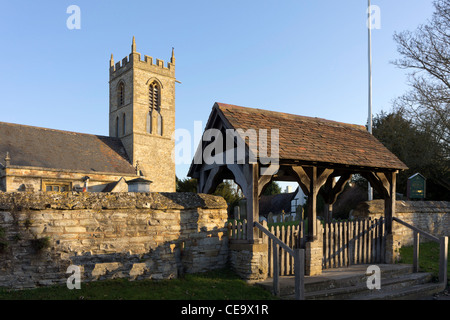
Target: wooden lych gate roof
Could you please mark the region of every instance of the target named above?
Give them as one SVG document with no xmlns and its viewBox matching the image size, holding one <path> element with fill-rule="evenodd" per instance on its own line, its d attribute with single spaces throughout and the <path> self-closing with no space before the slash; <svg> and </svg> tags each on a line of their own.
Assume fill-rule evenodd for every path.
<svg viewBox="0 0 450 320">
<path fill-rule="evenodd" d="M 298 161 L 305 163 L 312 163 L 328 165 L 337 165 L 381 169 L 404 170 L 408 167 L 402 162 L 371 134 L 367 130 L 364 126 L 349 124 L 317 118 L 308 117 L 297 115 L 220 103 L 216 103 L 213 108 L 212 114 L 216 112 L 229 129 L 242 129 L 247 130 L 251 128 L 256 130 L 263 129 L 279 129 L 279 157 L 281 162 Z M 271 146 L 269 138 L 267 149 L 270 155 Z"/>
<path fill-rule="evenodd" d="M 309 203 L 309 237 L 313 240 L 316 236 L 316 208 L 317 194 L 321 194 L 325 202 L 330 208 L 353 174 L 358 173 L 368 180 L 375 190 L 384 197 L 386 204 L 385 212 L 387 233 L 391 232 L 392 215 L 395 211 L 396 174 L 400 170 L 406 170 L 407 166 L 400 160 L 362 126 L 297 115 L 219 103 L 215 103 L 205 128 L 205 133 L 210 129 L 214 129 L 208 132 L 211 136 L 201 141 L 188 173 L 190 177 L 198 179 L 198 193 L 211 193 L 223 179 L 233 179 L 241 188 L 244 195 L 247 199 L 247 210 L 249 217 L 248 234 L 253 232 L 253 221 L 257 221 L 259 196 L 270 181 L 297 181 L 307 197 L 312 199 Z M 272 157 L 272 142 L 278 136 L 278 156 Z M 227 144 L 231 133 L 233 138 L 232 143 Z M 224 150 L 215 150 L 216 145 Z M 272 138 L 273 130 L 278 133 Z M 228 161 L 231 154 L 234 161 Z M 216 143 L 221 138 L 226 141 Z M 272 160 L 277 159 L 274 166 Z M 242 153 L 241 149 L 245 149 L 245 154 Z M 212 131 L 216 133 L 213 139 Z M 217 134 L 219 130 L 222 135 Z"/>
</svg>

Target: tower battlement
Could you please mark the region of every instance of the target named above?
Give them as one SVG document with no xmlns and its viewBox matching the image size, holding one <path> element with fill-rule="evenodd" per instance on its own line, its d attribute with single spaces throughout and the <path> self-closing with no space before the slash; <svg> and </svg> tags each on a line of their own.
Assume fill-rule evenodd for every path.
<svg viewBox="0 0 450 320">
<path fill-rule="evenodd" d="M 175 63 L 174 50 L 172 47 L 172 55 L 169 62 L 165 64 L 164 60 L 158 59 L 145 55 L 143 61 L 141 58 L 141 54 L 136 51 L 135 39 L 133 36 L 132 52 L 121 60 L 115 63 L 114 61 L 113 54 L 111 54 L 110 65 L 110 77 L 114 77 L 115 73 L 121 73 L 121 71 L 133 66 L 135 67 L 153 71 L 154 72 L 158 72 L 158 69 L 170 75 L 174 76 L 175 72 Z"/>
</svg>

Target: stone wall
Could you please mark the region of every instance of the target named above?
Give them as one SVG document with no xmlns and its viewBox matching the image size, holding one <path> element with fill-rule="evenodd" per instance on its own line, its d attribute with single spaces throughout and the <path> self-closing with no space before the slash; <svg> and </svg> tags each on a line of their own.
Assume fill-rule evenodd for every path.
<svg viewBox="0 0 450 320">
<path fill-rule="evenodd" d="M 450 236 L 450 202 L 438 201 L 396 201 L 396 212 L 394 216 L 413 226 L 431 234 L 437 237 Z M 360 203 L 351 214 L 356 218 L 370 218 L 375 219 L 384 216 L 384 200 L 374 200 Z M 393 224 L 393 233 L 391 241 L 393 246 L 394 260 L 398 258 L 398 249 L 403 246 L 409 246 L 413 244 L 413 232 L 408 228 L 394 221 Z M 421 237 L 421 240 L 426 241 L 426 237 Z"/>
<path fill-rule="evenodd" d="M 30 167 L 16 166 L 10 166 L 0 170 L 0 191 L 14 192 L 18 191 L 37 192 L 46 190 L 46 185 L 67 185 L 71 191 L 81 191 L 84 186 L 83 178 L 89 175 L 89 191 L 96 192 L 101 192 L 109 183 L 119 181 L 122 177 L 126 180 L 131 180 L 137 178 L 137 175 L 125 174 L 119 174 L 96 172 L 77 172 L 70 170 Z"/>
<path fill-rule="evenodd" d="M 227 205 L 223 198 L 209 195 L 186 193 L 0 193 L 0 287 L 22 288 L 65 283 L 70 274 L 65 274 L 69 265 L 78 265 L 82 272 L 82 282 L 100 279 L 122 278 L 135 279 L 167 279 L 176 277 L 181 273 L 201 272 L 226 266 L 228 254 L 228 240 L 226 233 Z"/>
</svg>

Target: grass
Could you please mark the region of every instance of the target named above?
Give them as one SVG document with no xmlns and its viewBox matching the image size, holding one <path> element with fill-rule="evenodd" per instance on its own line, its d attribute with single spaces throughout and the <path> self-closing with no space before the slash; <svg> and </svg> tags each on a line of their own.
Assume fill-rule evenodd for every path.
<svg viewBox="0 0 450 320">
<path fill-rule="evenodd" d="M 430 272 L 435 280 L 437 280 L 439 276 L 439 263 L 440 247 L 438 243 L 432 242 L 426 242 L 420 243 L 419 250 L 419 270 L 425 272 Z M 407 247 L 402 247 L 400 250 L 400 255 L 401 259 L 400 263 L 411 264 L 413 263 L 413 246 L 409 246 Z M 448 261 L 448 266 L 447 271 L 449 281 L 450 279 L 450 258 Z M 450 256 L 450 247 L 449 249 L 449 258 Z"/>
<path fill-rule="evenodd" d="M 187 274 L 177 279 L 167 280 L 145 280 L 129 281 L 125 279 L 106 280 L 93 282 L 81 283 L 81 289 L 69 290 L 65 285 L 22 290 L 14 290 L 0 289 L 0 300 L 267 300 L 276 299 L 267 291 L 261 288 L 249 285 L 229 269 L 223 269 L 199 274 Z"/>
</svg>

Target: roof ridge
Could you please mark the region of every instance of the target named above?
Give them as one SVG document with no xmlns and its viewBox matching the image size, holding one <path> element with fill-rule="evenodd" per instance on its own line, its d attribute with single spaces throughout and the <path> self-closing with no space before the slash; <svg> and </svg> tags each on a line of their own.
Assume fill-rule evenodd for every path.
<svg viewBox="0 0 450 320">
<path fill-rule="evenodd" d="M 42 127 L 37 126 L 20 124 L 0 121 L 0 125 L 7 125 L 20 127 L 24 127 L 42 130 L 53 131 L 61 133 L 70 134 L 83 135 L 101 137 L 109 138 L 113 139 L 117 139 L 119 138 L 102 135 L 101 135 L 89 133 L 84 133 L 72 131 L 57 129 Z"/>
<path fill-rule="evenodd" d="M 366 127 L 363 125 L 353 124 L 347 123 L 316 117 L 305 116 L 296 114 L 277 111 L 263 109 L 257 108 L 247 107 L 217 102 L 216 103 L 219 108 L 229 108 L 240 109 L 244 110 L 255 111 L 262 114 L 269 114 L 273 115 L 284 116 L 292 119 L 294 117 L 304 121 L 311 121 L 320 123 L 324 123 L 330 125 L 334 125 L 342 127 L 349 127 L 355 129 L 367 131 Z"/>
</svg>

